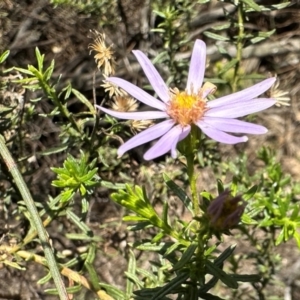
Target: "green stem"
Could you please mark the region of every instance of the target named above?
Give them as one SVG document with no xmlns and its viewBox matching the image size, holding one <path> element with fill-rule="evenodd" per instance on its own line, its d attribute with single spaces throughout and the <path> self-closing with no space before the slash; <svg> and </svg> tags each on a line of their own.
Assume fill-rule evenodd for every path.
<svg viewBox="0 0 300 300">
<path fill-rule="evenodd" d="M 236 92 L 237 90 L 238 77 L 238 73 L 242 59 L 243 44 L 244 36 L 244 20 L 243 3 L 239 1 L 238 4 L 238 27 L 239 29 L 237 43 L 237 52 L 236 54 L 237 64 L 235 65 L 234 76 L 232 87 L 233 92 Z"/>
<path fill-rule="evenodd" d="M 32 71 L 36 77 L 39 81 L 40 85 L 44 91 L 46 95 L 48 95 L 51 100 L 52 98 L 52 100 L 63 116 L 67 118 L 70 122 L 75 130 L 80 134 L 82 134 L 81 130 L 75 120 L 73 116 L 63 104 L 62 104 L 55 91 L 44 79 L 42 74 L 37 70 L 33 71 Z"/>
<path fill-rule="evenodd" d="M 13 159 L 7 147 L 6 146 L 5 141 L 2 135 L 0 135 L 0 153 L 9 171 L 12 175 L 29 212 L 37 231 L 41 244 L 43 248 L 50 272 L 52 276 L 59 295 L 60 299 L 63 300 L 69 299 L 54 256 L 52 249 L 50 245 L 48 235 L 43 225 L 43 224 L 31 195 L 24 181 L 22 176 L 19 171 L 16 164 Z"/>
<path fill-rule="evenodd" d="M 191 132 L 189 136 L 188 137 L 189 140 L 188 147 L 186 147 L 187 170 L 187 174 L 188 174 L 191 192 L 192 198 L 193 207 L 195 216 L 199 216 L 200 214 L 199 200 L 198 195 L 196 183 L 196 179 L 194 161 L 194 152 L 197 147 L 198 142 L 197 139 L 197 133 L 196 130 L 198 129 L 193 126 L 192 127 Z"/>
</svg>

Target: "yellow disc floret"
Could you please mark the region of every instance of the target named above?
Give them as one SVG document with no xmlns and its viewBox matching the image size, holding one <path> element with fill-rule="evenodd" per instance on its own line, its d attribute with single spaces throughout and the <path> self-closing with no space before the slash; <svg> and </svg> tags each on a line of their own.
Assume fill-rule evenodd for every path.
<svg viewBox="0 0 300 300">
<path fill-rule="evenodd" d="M 202 96 L 203 94 L 201 89 L 196 95 L 195 93 L 189 94 L 185 91 L 181 92 L 177 89 L 173 89 L 175 90 L 171 90 L 170 96 L 170 103 L 169 101 L 167 112 L 171 118 L 184 127 L 184 126 L 193 124 L 202 118 L 206 109 L 206 100 Z"/>
</svg>

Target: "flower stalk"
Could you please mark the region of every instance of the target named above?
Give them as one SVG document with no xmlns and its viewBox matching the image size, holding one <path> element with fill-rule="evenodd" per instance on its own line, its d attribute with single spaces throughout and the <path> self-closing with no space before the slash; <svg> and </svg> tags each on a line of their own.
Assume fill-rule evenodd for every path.
<svg viewBox="0 0 300 300">
<path fill-rule="evenodd" d="M 30 215 L 37 231 L 40 241 L 44 251 L 48 266 L 58 292 L 59 298 L 63 300 L 69 299 L 67 292 L 59 271 L 54 255 L 53 251 L 50 245 L 48 235 L 44 227 L 33 199 L 24 181 L 22 176 L 19 171 L 16 164 L 11 155 L 5 143 L 4 137 L 0 134 L 0 153 L 9 171 L 12 175 L 23 199 Z"/>
<path fill-rule="evenodd" d="M 235 66 L 234 73 L 234 77 L 232 87 L 232 91 L 235 92 L 237 91 L 238 81 L 238 74 L 240 67 L 240 66 L 242 59 L 243 44 L 244 36 L 244 18 L 243 3 L 240 1 L 238 1 L 238 32 L 237 45 L 237 49 L 236 56 L 237 62 Z"/>
<path fill-rule="evenodd" d="M 194 158 L 194 154 L 196 149 L 198 148 L 197 129 L 196 127 L 192 126 L 191 130 L 191 134 L 187 137 L 188 142 L 188 146 L 186 147 L 185 148 L 185 154 L 187 161 L 187 172 L 189 179 L 190 187 L 191 191 L 192 199 L 194 214 L 197 217 L 199 217 L 200 213 L 199 199 L 197 189 L 197 177 L 195 173 Z"/>
</svg>

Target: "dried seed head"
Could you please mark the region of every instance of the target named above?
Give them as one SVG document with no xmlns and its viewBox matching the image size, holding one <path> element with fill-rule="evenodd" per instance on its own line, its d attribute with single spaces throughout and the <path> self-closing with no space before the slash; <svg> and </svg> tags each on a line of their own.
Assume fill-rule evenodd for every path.
<svg viewBox="0 0 300 300">
<path fill-rule="evenodd" d="M 105 92 L 109 93 L 109 97 L 111 98 L 115 95 L 116 96 L 124 96 L 128 95 L 125 91 L 121 89 L 112 83 L 105 80 L 104 79 L 104 84 L 100 85 L 104 88 Z"/>
<path fill-rule="evenodd" d="M 113 110 L 119 111 L 122 112 L 129 112 L 136 111 L 138 107 L 138 105 L 137 101 L 133 98 L 127 95 L 125 96 L 115 96 L 113 102 L 111 106 Z"/>
<path fill-rule="evenodd" d="M 282 106 L 290 106 L 290 101 L 289 92 L 281 89 L 279 89 L 280 83 L 280 81 L 278 77 L 275 83 L 266 93 L 267 97 L 269 97 L 275 99 L 277 102 L 274 104 L 279 107 Z M 276 74 L 275 77 L 277 77 Z"/>
<path fill-rule="evenodd" d="M 130 123 L 131 130 L 135 135 L 138 132 L 150 127 L 154 124 L 152 120 L 131 120 Z"/>
<path fill-rule="evenodd" d="M 94 56 L 98 68 L 99 70 L 100 68 L 104 75 L 109 76 L 113 74 L 114 74 L 115 70 L 114 69 L 116 63 L 113 55 L 114 53 L 112 49 L 112 45 L 108 47 L 106 46 L 105 39 L 105 35 L 104 33 L 100 33 L 95 30 L 94 31 L 90 31 L 92 32 L 94 41 L 88 45 L 88 48 L 92 50 L 89 51 L 95 51 L 96 53 Z"/>
</svg>

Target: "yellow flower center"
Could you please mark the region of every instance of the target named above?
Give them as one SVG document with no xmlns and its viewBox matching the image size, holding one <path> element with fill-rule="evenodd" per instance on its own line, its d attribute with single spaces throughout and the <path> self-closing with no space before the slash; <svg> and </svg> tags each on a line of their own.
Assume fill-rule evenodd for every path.
<svg viewBox="0 0 300 300">
<path fill-rule="evenodd" d="M 189 94 L 185 91 L 181 92 L 176 89 L 171 91 L 170 103 L 169 101 L 167 112 L 171 118 L 184 127 L 184 126 L 193 124 L 194 123 L 201 119 L 204 114 L 206 110 L 206 100 L 203 96 L 203 92 L 201 88 L 197 94 L 193 93 Z"/>
</svg>

